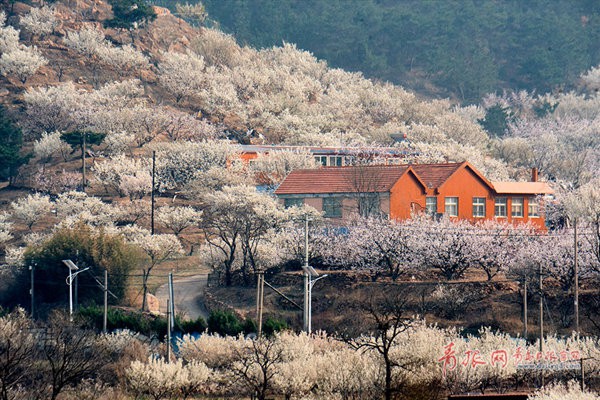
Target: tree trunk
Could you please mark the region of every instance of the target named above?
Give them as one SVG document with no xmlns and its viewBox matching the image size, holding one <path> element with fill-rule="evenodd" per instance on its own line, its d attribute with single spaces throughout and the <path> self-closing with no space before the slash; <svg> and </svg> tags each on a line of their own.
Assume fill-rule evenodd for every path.
<svg viewBox="0 0 600 400">
<path fill-rule="evenodd" d="M 147 305 L 147 294 L 148 288 L 147 284 L 150 272 L 150 270 L 146 271 L 147 270 L 143 270 L 143 295 L 141 311 L 146 311 Z"/>
<path fill-rule="evenodd" d="M 391 374 L 392 374 L 391 362 L 388 357 L 385 357 L 385 400 L 391 400 L 392 398 L 392 390 L 391 386 L 392 378 Z"/>
</svg>

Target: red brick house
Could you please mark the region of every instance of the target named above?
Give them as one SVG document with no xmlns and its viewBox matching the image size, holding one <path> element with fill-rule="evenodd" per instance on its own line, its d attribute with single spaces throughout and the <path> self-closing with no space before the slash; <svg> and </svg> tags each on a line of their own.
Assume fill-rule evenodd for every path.
<svg viewBox="0 0 600 400">
<path fill-rule="evenodd" d="M 314 170 L 297 170 L 289 174 L 275 192 L 286 206 L 306 204 L 324 212 L 326 218 L 342 219 L 357 211 L 360 215 L 381 214 L 396 219 L 410 218 L 413 213 L 424 212 L 434 215 L 441 214 L 474 222 L 489 219 L 504 220 L 510 222 L 531 222 L 541 229 L 545 229 L 545 220 L 539 204 L 540 196 L 552 194 L 552 190 L 545 182 L 491 182 L 467 162 L 460 163 L 383 166 L 326 167 Z"/>
</svg>

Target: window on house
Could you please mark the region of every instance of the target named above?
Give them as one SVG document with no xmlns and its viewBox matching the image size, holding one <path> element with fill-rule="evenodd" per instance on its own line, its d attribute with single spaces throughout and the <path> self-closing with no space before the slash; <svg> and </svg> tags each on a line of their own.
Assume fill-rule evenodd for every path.
<svg viewBox="0 0 600 400">
<path fill-rule="evenodd" d="M 359 214 L 364 217 L 381 215 L 380 198 L 378 193 L 367 193 L 365 194 L 360 194 L 358 200 Z"/>
<path fill-rule="evenodd" d="M 433 196 L 428 196 L 427 198 L 426 196 L 425 208 L 426 214 L 429 215 L 435 216 L 437 213 L 437 197 Z"/>
<path fill-rule="evenodd" d="M 473 200 L 473 217 L 478 218 L 484 218 L 486 214 L 485 206 L 486 204 L 486 199 L 483 197 L 474 197 Z"/>
<path fill-rule="evenodd" d="M 495 212 L 495 217 L 507 217 L 507 198 L 505 197 L 499 197 L 495 199 L 495 208 L 494 206 Z"/>
<path fill-rule="evenodd" d="M 539 217 L 539 202 L 537 198 L 533 197 L 529 199 L 528 204 L 528 216 L 531 218 L 535 218 Z"/>
<path fill-rule="evenodd" d="M 330 156 L 329 159 L 329 166 L 342 166 L 343 162 L 342 163 L 343 159 L 341 156 Z"/>
<path fill-rule="evenodd" d="M 296 206 L 297 207 L 302 207 L 304 204 L 304 199 L 302 198 L 285 198 L 284 201 L 284 206 L 286 209 L 289 208 Z"/>
<path fill-rule="evenodd" d="M 337 197 L 324 197 L 323 200 L 323 207 L 324 217 L 329 218 L 341 218 L 342 214 L 341 198 Z"/>
<path fill-rule="evenodd" d="M 458 215 L 458 197 L 445 197 L 445 213 L 449 216 L 453 217 L 457 217 Z"/>
<path fill-rule="evenodd" d="M 323 166 L 327 166 L 327 156 L 316 156 L 314 157 L 316 161 L 316 162 L 322 165 Z"/>
<path fill-rule="evenodd" d="M 511 216 L 514 218 L 522 218 L 524 213 L 524 199 L 521 197 L 514 197 L 512 198 L 511 207 Z"/>
</svg>

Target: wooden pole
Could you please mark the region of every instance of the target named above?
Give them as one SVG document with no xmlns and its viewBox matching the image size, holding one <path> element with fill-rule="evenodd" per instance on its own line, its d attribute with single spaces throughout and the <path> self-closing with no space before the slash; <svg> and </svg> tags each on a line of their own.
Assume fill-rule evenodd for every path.
<svg viewBox="0 0 600 400">
<path fill-rule="evenodd" d="M 256 298 L 257 304 L 257 336 L 259 339 L 262 335 L 262 323 L 264 300 L 264 271 L 258 269 L 257 274 L 257 300 Z"/>
<path fill-rule="evenodd" d="M 31 317 L 33 320 L 34 316 L 35 305 L 34 292 L 34 281 L 35 283 L 34 276 L 35 270 L 35 265 L 29 265 L 31 280 L 30 294 L 31 296 Z"/>
<path fill-rule="evenodd" d="M 151 235 L 154 235 L 155 231 L 155 217 L 154 213 L 155 207 L 155 157 L 156 153 L 154 150 L 152 153 L 152 178 L 151 199 Z"/>
<path fill-rule="evenodd" d="M 86 151 L 86 134 L 84 131 L 82 134 L 83 138 L 82 139 L 83 146 L 82 147 L 82 191 L 85 192 L 86 190 L 86 159 L 85 155 Z"/>
<path fill-rule="evenodd" d="M 106 333 L 107 331 L 107 324 L 108 302 L 108 273 L 106 269 L 104 272 L 104 305 L 103 326 L 103 332 Z"/>
<path fill-rule="evenodd" d="M 577 223 L 577 219 L 575 218 L 573 223 L 574 225 L 574 303 L 575 325 L 575 329 L 578 335 L 580 331 L 579 322 L 579 293 L 578 270 L 578 240 Z"/>
<path fill-rule="evenodd" d="M 304 331 L 308 332 L 308 324 L 309 314 L 308 316 L 309 308 L 309 274 L 308 270 L 309 264 L 308 239 L 308 214 L 305 217 L 305 262 L 304 277 L 304 302 L 303 325 Z"/>
<path fill-rule="evenodd" d="M 523 301 L 524 307 L 523 311 L 524 331 L 524 338 L 527 344 L 528 334 L 528 289 L 527 287 L 528 283 L 527 276 L 526 274 L 524 278 L 523 297 Z"/>
<path fill-rule="evenodd" d="M 544 325 L 543 318 L 543 282 L 542 269 L 542 265 L 540 262 L 539 271 L 539 297 L 540 295 L 539 304 L 539 330 L 540 343 L 539 345 L 540 351 L 543 355 L 543 342 L 544 328 L 543 323 Z"/>
<path fill-rule="evenodd" d="M 170 362 L 171 340 L 171 336 L 170 315 L 170 303 L 168 298 L 167 301 L 167 329 L 166 358 L 166 362 L 168 363 Z"/>
</svg>

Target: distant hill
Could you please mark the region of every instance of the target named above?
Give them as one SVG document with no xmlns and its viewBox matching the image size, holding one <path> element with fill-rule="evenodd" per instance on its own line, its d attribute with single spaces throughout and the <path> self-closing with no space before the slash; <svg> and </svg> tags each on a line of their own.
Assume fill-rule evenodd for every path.
<svg viewBox="0 0 600 400">
<path fill-rule="evenodd" d="M 541 93 L 573 86 L 580 74 L 600 62 L 600 3 L 592 0 L 532 0 L 528 1 L 516 0 L 497 1 L 451 0 L 440 1 L 388 0 L 203 0 L 208 16 L 226 32 L 233 34 L 240 43 L 260 48 L 280 45 L 283 41 L 297 44 L 299 48 L 309 51 L 333 66 L 364 73 L 368 77 L 390 81 L 429 96 L 453 97 L 462 102 L 475 103 L 485 94 L 507 88 Z M 173 6 L 178 0 L 158 0 L 162 5 Z"/>
</svg>

